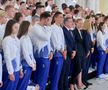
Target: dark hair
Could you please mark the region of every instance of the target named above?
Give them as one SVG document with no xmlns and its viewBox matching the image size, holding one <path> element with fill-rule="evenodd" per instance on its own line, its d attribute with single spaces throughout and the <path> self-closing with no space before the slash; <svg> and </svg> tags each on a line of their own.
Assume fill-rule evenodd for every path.
<svg viewBox="0 0 108 90">
<path fill-rule="evenodd" d="M 37 7 L 37 6 L 42 4 L 42 2 L 38 2 L 34 5 Z"/>
<path fill-rule="evenodd" d="M 18 12 L 16 14 L 15 12 L 14 21 L 15 19 L 18 23 L 20 21 L 20 17 L 23 17 L 22 13 Z"/>
<path fill-rule="evenodd" d="M 36 10 L 40 8 L 44 8 L 44 5 L 38 5 L 36 8 Z"/>
<path fill-rule="evenodd" d="M 79 10 L 74 10 L 74 14 L 78 14 L 79 12 Z"/>
<path fill-rule="evenodd" d="M 4 38 L 7 36 L 11 35 L 13 30 L 12 29 L 13 25 L 17 23 L 16 21 L 12 19 L 13 20 L 10 20 L 7 22 L 5 31 Z"/>
<path fill-rule="evenodd" d="M 101 16 L 101 13 L 97 13 L 96 16 Z"/>
<path fill-rule="evenodd" d="M 85 19 L 90 19 L 92 17 L 89 15 L 85 17 L 87 18 Z"/>
<path fill-rule="evenodd" d="M 91 15 L 92 18 L 96 18 L 96 16 L 95 15 Z"/>
<path fill-rule="evenodd" d="M 100 15 L 103 17 L 105 17 L 105 15 L 103 14 Z"/>
<path fill-rule="evenodd" d="M 104 21 L 104 22 L 108 20 L 108 16 L 105 16 Z"/>
<path fill-rule="evenodd" d="M 34 16 L 36 14 L 36 10 L 35 8 L 32 12 L 32 16 Z"/>
<path fill-rule="evenodd" d="M 101 22 L 98 27 L 98 31 L 101 31 L 103 34 L 102 27 L 104 24 L 104 22 Z"/>
<path fill-rule="evenodd" d="M 30 22 L 28 21 L 23 21 L 20 26 L 18 36 L 18 38 L 20 38 L 24 35 L 28 33 L 29 25 L 30 27 Z"/>
<path fill-rule="evenodd" d="M 62 10 L 66 9 L 68 7 L 66 3 L 63 3 L 62 6 Z"/>
<path fill-rule="evenodd" d="M 21 3 L 20 1 L 20 5 L 24 4 L 26 3 L 22 1 Z"/>
<path fill-rule="evenodd" d="M 90 12 L 90 15 L 95 15 L 94 11 L 92 9 Z"/>
<path fill-rule="evenodd" d="M 96 27 L 96 22 L 93 24 L 92 22 L 91 26 L 92 24 L 92 30 L 95 25 L 95 29 Z M 96 16 L 94 15 L 92 15 L 90 16 L 96 20 Z"/>
<path fill-rule="evenodd" d="M 48 1 L 45 2 L 45 7 L 49 6 L 48 5 Z"/>
<path fill-rule="evenodd" d="M 30 6 L 26 8 L 29 10 L 34 10 L 32 8 L 36 7 L 33 5 L 28 5 Z"/>
<path fill-rule="evenodd" d="M 43 19 L 47 19 L 45 18 L 51 17 L 50 13 L 48 12 L 43 12 L 40 16 L 40 20 Z"/>
<path fill-rule="evenodd" d="M 52 24 L 56 23 L 55 22 L 55 18 L 59 16 L 57 15 L 63 14 L 61 12 L 57 11 L 54 15 L 52 21 L 51 25 Z"/>
<path fill-rule="evenodd" d="M 15 0 L 18 2 L 20 0 Z"/>
<path fill-rule="evenodd" d="M 52 5 L 52 10 L 56 8 L 58 6 L 55 4 Z"/>
<path fill-rule="evenodd" d="M 96 15 L 95 19 L 97 20 L 102 16 L 98 16 Z"/>
<path fill-rule="evenodd" d="M 81 6 L 78 4 L 76 4 L 75 7 L 77 9 Z"/>
<path fill-rule="evenodd" d="M 74 10 L 74 6 L 70 5 L 69 7 L 70 11 L 73 11 Z"/>
</svg>

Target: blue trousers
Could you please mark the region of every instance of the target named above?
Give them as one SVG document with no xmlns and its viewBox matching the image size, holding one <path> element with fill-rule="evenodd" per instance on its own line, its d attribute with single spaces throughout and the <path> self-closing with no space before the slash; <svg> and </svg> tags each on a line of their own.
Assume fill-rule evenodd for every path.
<svg viewBox="0 0 108 90">
<path fill-rule="evenodd" d="M 46 85 L 49 73 L 50 63 L 50 62 L 48 58 L 36 58 L 36 63 L 37 69 L 36 67 L 36 72 L 34 72 L 34 80 L 33 80 L 35 84 L 39 84 L 40 88 L 40 90 L 45 90 Z"/>
<path fill-rule="evenodd" d="M 63 57 L 54 57 L 52 61 L 51 62 L 50 75 L 50 79 L 51 81 L 50 86 L 50 90 L 58 90 L 58 84 L 61 72 L 63 64 L 63 59 L 64 61 Z"/>
<path fill-rule="evenodd" d="M 20 79 L 18 85 L 17 90 L 26 90 L 31 76 L 32 70 L 32 68 L 30 67 L 23 67 L 23 71 L 24 75 L 22 79 Z"/>
<path fill-rule="evenodd" d="M 98 56 L 97 69 L 97 77 L 102 74 L 104 73 L 104 69 L 106 60 L 106 55 L 104 51 L 98 50 Z"/>
<path fill-rule="evenodd" d="M 105 73 L 108 74 L 108 53 L 106 56 L 105 68 Z"/>
<path fill-rule="evenodd" d="M 14 72 L 15 80 L 16 81 L 11 81 L 9 78 L 9 76 L 7 72 L 3 72 L 3 84 L 4 84 L 1 90 L 16 90 L 17 88 L 17 87 L 19 80 L 20 75 L 19 70 L 18 72 Z"/>
</svg>

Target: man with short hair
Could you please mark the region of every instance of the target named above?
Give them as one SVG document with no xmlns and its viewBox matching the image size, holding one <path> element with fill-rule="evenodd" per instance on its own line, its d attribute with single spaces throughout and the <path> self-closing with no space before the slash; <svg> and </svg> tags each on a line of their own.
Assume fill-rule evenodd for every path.
<svg viewBox="0 0 108 90">
<path fill-rule="evenodd" d="M 12 5 L 7 5 L 5 8 L 5 9 L 7 16 L 8 20 L 13 19 L 15 15 L 15 11 L 16 13 L 14 6 Z"/>
<path fill-rule="evenodd" d="M 54 52 L 54 56 L 51 62 L 50 75 L 50 79 L 51 83 L 50 86 L 50 90 L 58 90 L 58 84 L 62 68 L 64 59 L 66 60 L 66 49 L 64 36 L 62 27 L 61 26 L 63 23 L 63 14 L 62 13 L 58 11 L 58 13 L 57 11 L 54 15 L 54 23 L 51 27 L 52 32 L 51 39 L 52 44 Z"/>
<path fill-rule="evenodd" d="M 39 16 L 40 18 L 40 16 L 45 10 L 45 9 L 44 5 L 38 5 L 36 8 L 36 14 L 35 15 Z"/>
<path fill-rule="evenodd" d="M 5 25 L 7 20 L 5 19 L 7 19 L 6 16 L 6 12 L 2 10 L 0 10 L 0 88 L 1 88 L 3 84 L 2 79 L 2 41 L 5 31 Z"/>
<path fill-rule="evenodd" d="M 71 72 L 72 74 L 73 68 L 71 69 L 72 66 L 71 65 L 73 64 L 74 60 L 73 60 L 76 54 L 76 48 L 75 41 L 73 33 L 73 29 L 75 28 L 75 25 L 73 20 L 72 17 L 65 17 L 64 19 L 64 23 L 63 30 L 66 44 L 67 50 L 67 59 L 64 61 L 61 75 L 60 79 L 59 90 L 69 90 L 69 78 L 68 78 L 70 74 Z M 74 86 L 73 89 L 71 84 L 71 86 L 71 90 L 74 90 Z"/>
<path fill-rule="evenodd" d="M 36 25 L 34 26 L 32 30 L 31 30 L 29 34 L 31 38 L 33 44 L 34 50 L 34 56 L 37 64 L 35 65 L 37 65 L 36 72 L 34 72 L 34 78 L 33 82 L 36 84 L 39 84 L 40 88 L 40 90 L 45 90 L 46 84 L 48 77 L 50 65 L 50 60 L 51 60 L 53 55 L 52 52 L 51 43 L 50 45 L 51 31 L 49 26 L 48 26 L 51 22 L 51 15 L 47 12 L 43 12 L 40 16 L 40 22 Z"/>
</svg>

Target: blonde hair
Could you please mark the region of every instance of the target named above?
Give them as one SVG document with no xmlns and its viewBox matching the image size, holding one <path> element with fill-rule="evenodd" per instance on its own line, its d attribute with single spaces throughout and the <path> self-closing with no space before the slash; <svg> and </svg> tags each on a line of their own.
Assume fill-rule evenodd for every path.
<svg viewBox="0 0 108 90">
<path fill-rule="evenodd" d="M 84 30 L 90 31 L 92 27 L 90 22 L 89 19 L 86 19 L 84 22 L 83 29 L 84 27 Z"/>
<path fill-rule="evenodd" d="M 6 14 L 6 12 L 2 10 L 0 10 L 0 17 L 4 17 Z"/>
</svg>

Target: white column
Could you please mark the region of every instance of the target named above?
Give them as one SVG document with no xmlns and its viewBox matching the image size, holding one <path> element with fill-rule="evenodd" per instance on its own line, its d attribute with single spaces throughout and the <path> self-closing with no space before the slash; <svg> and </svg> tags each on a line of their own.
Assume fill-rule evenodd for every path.
<svg viewBox="0 0 108 90">
<path fill-rule="evenodd" d="M 95 9 L 96 13 L 100 11 L 99 6 L 100 8 L 100 0 L 96 0 L 95 3 Z"/>
<path fill-rule="evenodd" d="M 90 8 L 91 10 L 95 10 L 96 1 L 98 0 L 87 0 L 87 8 Z"/>
<path fill-rule="evenodd" d="M 91 8 L 89 9 L 96 11 L 94 12 L 99 12 L 99 6 L 100 0 L 87 0 L 87 8 Z"/>
</svg>

